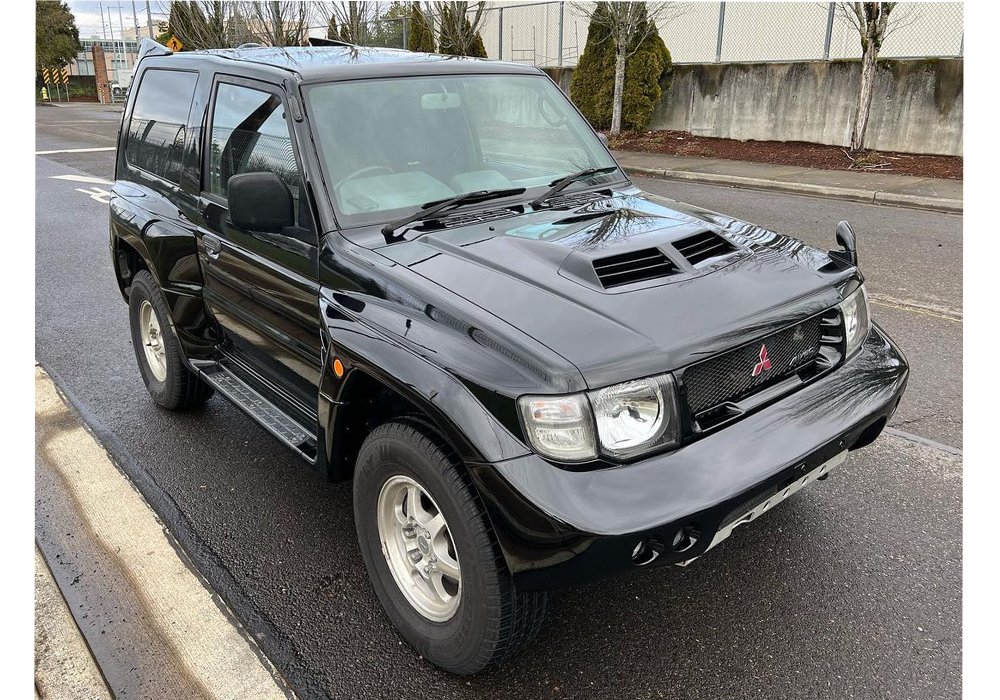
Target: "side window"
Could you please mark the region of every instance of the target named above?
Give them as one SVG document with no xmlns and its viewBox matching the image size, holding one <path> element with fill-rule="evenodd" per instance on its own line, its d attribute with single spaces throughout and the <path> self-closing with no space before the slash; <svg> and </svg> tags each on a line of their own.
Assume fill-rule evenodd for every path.
<svg viewBox="0 0 1000 700">
<path fill-rule="evenodd" d="M 186 130 L 186 124 L 198 77 L 197 73 L 168 70 L 148 69 L 142 76 L 129 127 L 125 155 L 126 162 L 130 165 L 144 170 L 176 184 L 180 183 Z"/>
<path fill-rule="evenodd" d="M 228 180 L 233 175 L 251 172 L 274 172 L 285 182 L 298 204 L 301 177 L 295 159 L 290 134 L 282 101 L 276 94 L 236 85 L 220 83 L 217 90 L 211 131 L 210 160 L 208 189 L 212 193 L 226 197 Z"/>
</svg>

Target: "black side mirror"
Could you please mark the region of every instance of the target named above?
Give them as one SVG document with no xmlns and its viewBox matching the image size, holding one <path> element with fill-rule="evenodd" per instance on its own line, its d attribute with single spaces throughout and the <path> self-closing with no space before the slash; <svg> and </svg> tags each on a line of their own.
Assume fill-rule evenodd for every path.
<svg viewBox="0 0 1000 700">
<path fill-rule="evenodd" d="M 290 190 L 277 174 L 269 172 L 256 172 L 235 175 L 230 177 L 227 184 L 230 220 L 235 227 L 246 230 L 268 232 L 280 232 L 284 227 L 294 226 L 294 202 Z"/>
<path fill-rule="evenodd" d="M 847 262 L 857 267 L 856 235 L 851 225 L 846 221 L 840 221 L 836 228 L 836 239 L 838 243 L 844 249 L 841 251 L 830 251 L 830 254 Z"/>
</svg>

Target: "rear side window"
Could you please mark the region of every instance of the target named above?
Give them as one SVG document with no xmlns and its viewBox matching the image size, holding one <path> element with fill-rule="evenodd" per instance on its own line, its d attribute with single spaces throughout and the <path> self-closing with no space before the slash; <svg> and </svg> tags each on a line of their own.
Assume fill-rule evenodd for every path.
<svg viewBox="0 0 1000 700">
<path fill-rule="evenodd" d="M 226 197 L 228 181 L 231 176 L 251 172 L 273 172 L 283 180 L 297 202 L 301 180 L 281 98 L 275 93 L 220 82 L 217 89 L 211 129 L 210 162 L 208 187 L 211 193 Z"/>
<path fill-rule="evenodd" d="M 182 169 L 186 124 L 198 77 L 198 73 L 150 69 L 143 74 L 129 126 L 126 150 L 126 160 L 129 165 L 139 168 L 179 185 Z"/>
</svg>

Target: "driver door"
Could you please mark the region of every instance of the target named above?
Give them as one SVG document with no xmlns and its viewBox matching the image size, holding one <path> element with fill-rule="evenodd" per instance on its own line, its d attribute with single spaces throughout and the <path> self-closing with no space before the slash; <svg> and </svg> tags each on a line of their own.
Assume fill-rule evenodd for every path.
<svg viewBox="0 0 1000 700">
<path fill-rule="evenodd" d="M 282 90 L 273 84 L 217 75 L 209 113 L 200 208 L 199 253 L 205 276 L 204 300 L 223 331 L 220 349 L 223 364 L 252 386 L 277 399 L 307 426 L 315 421 L 321 364 L 317 277 L 317 238 L 302 185 L 301 173 Z M 236 228 L 228 215 L 227 182 L 235 174 L 263 171 L 274 172 L 287 184 L 295 201 L 296 223 L 276 234 Z"/>
</svg>

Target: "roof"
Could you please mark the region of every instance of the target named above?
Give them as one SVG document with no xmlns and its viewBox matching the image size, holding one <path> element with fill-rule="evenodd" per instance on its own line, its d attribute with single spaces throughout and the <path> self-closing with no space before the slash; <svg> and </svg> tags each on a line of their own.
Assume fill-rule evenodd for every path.
<svg viewBox="0 0 1000 700">
<path fill-rule="evenodd" d="M 192 58 L 200 55 L 253 63 L 289 71 L 298 75 L 305 81 L 387 76 L 474 73 L 517 73 L 538 74 L 538 69 L 521 64 L 382 48 L 346 46 L 318 46 L 314 47 L 244 47 L 233 49 L 217 49 L 183 53 L 177 55 Z"/>
</svg>

